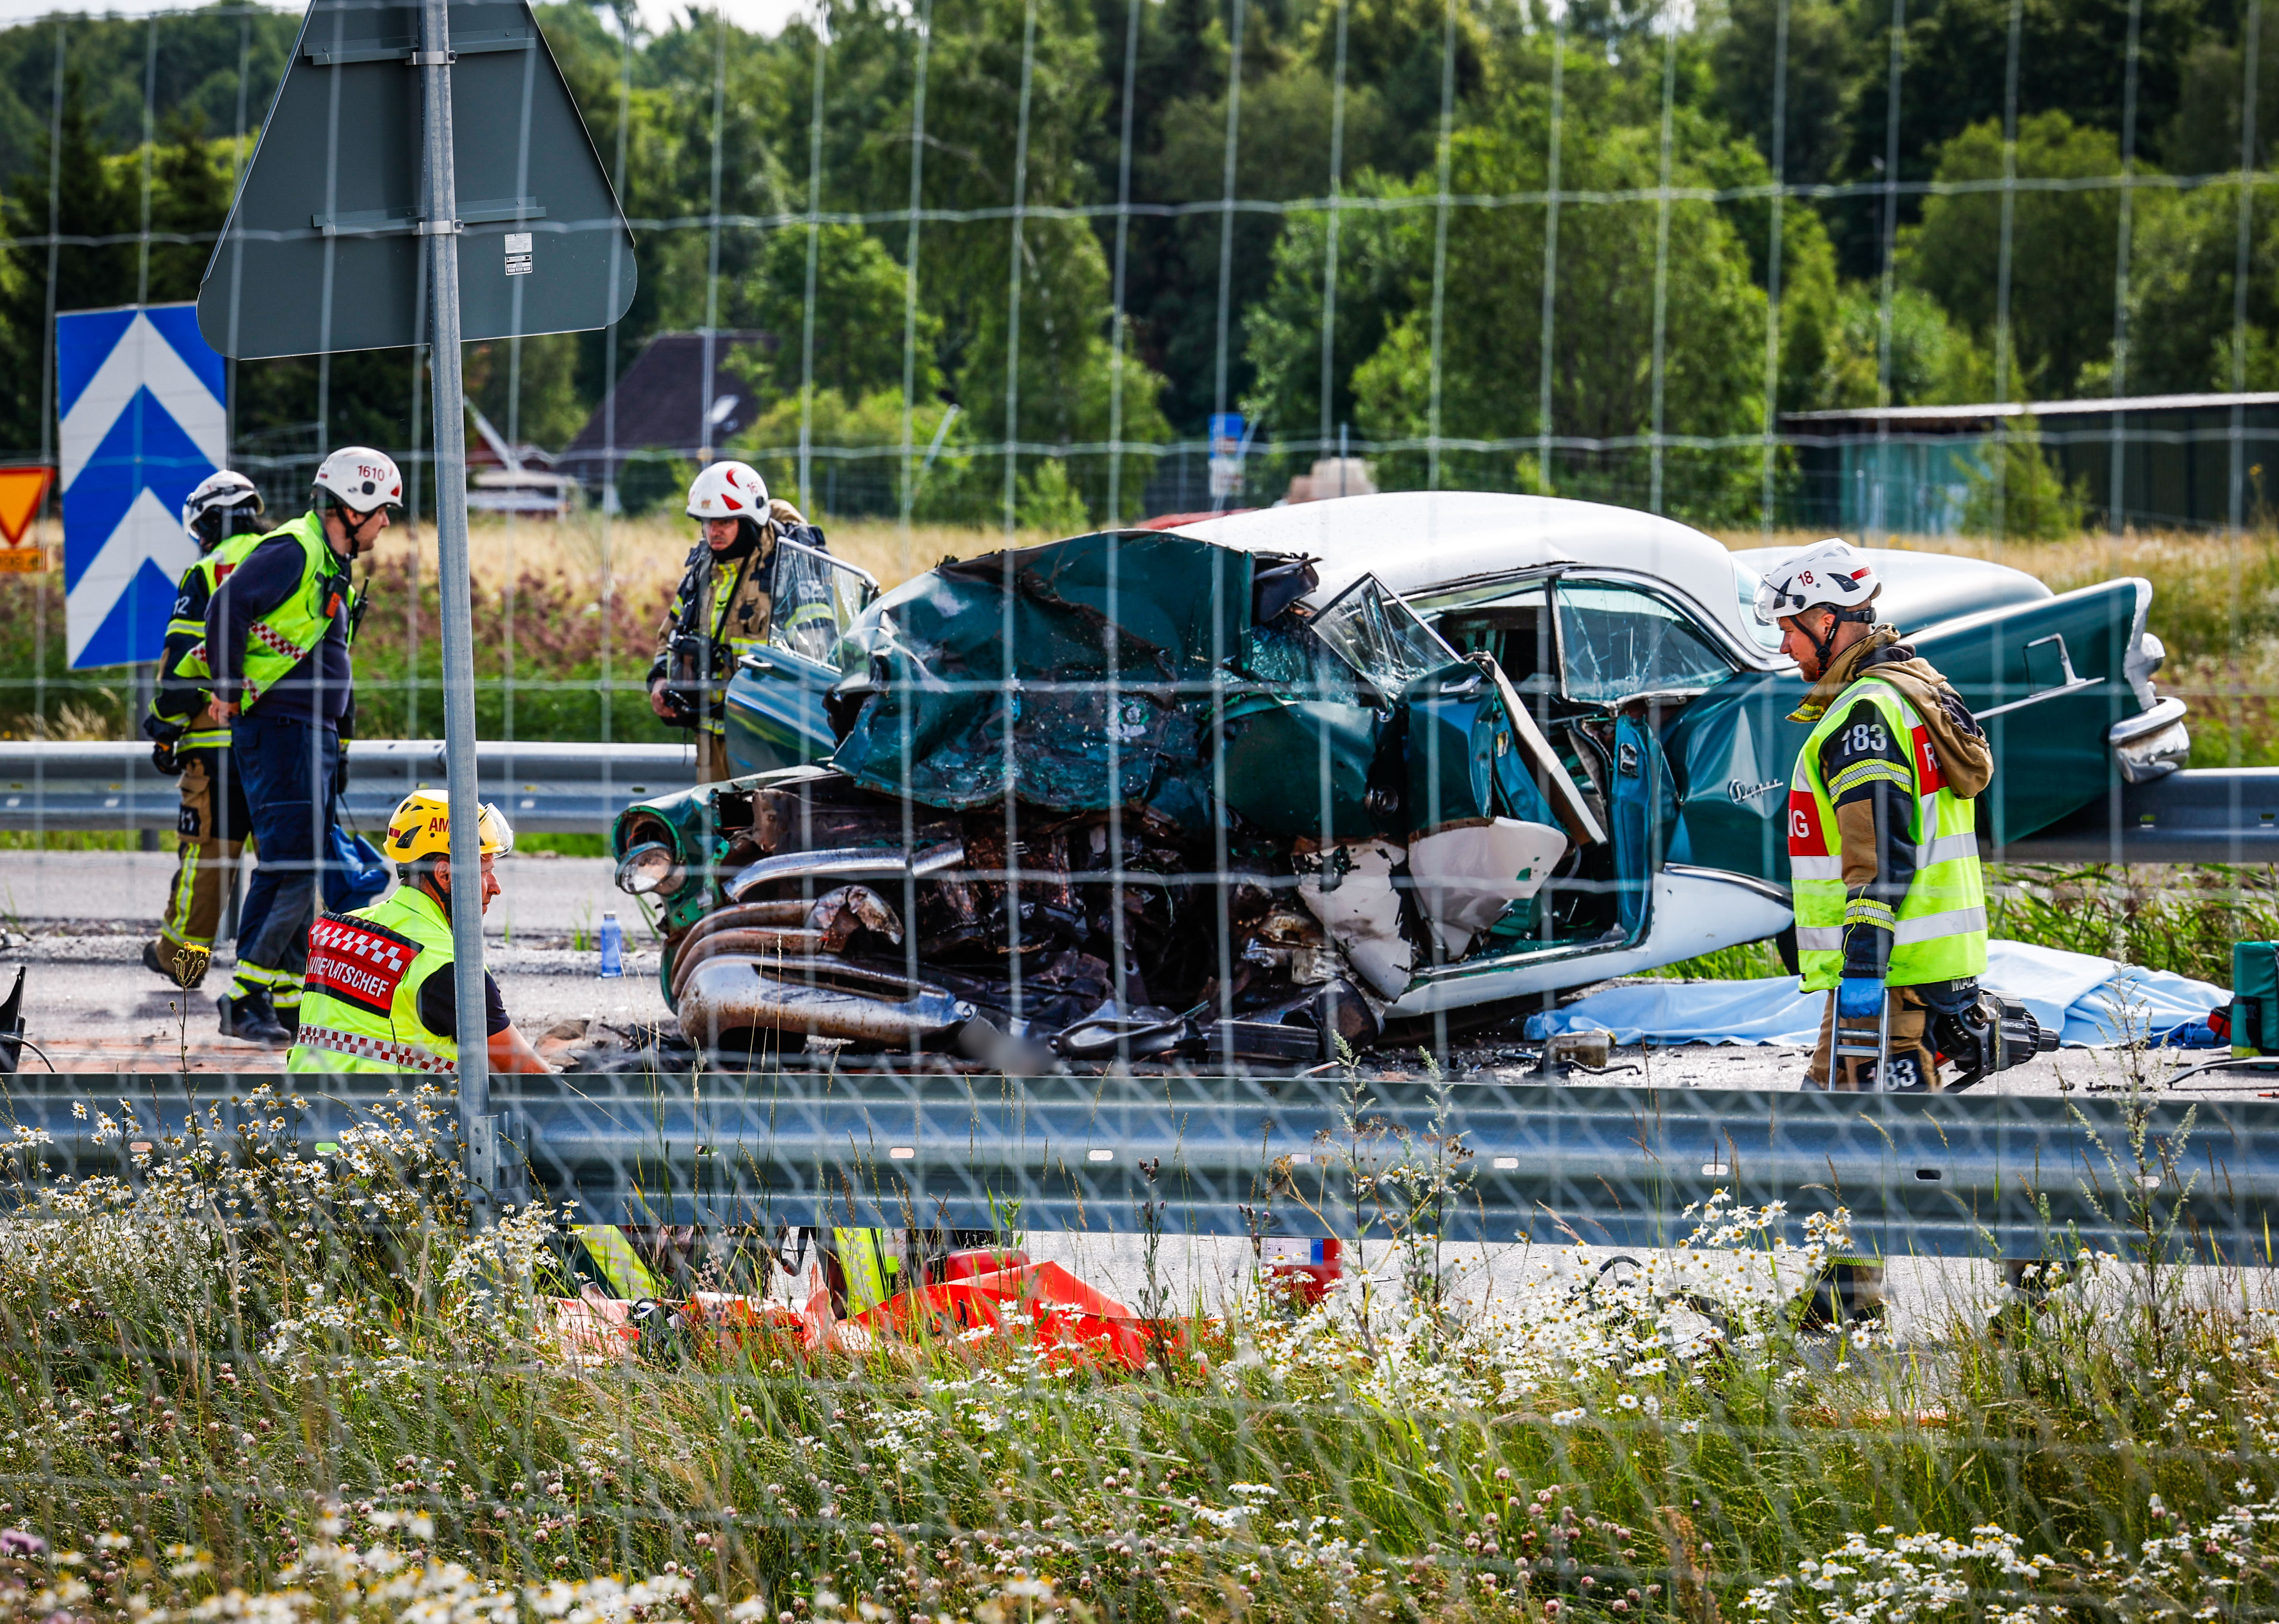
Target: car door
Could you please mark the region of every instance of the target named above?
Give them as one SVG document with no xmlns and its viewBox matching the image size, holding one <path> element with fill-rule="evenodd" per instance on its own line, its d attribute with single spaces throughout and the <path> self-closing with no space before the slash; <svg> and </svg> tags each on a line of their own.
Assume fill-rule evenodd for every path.
<svg viewBox="0 0 2279 1624">
<path fill-rule="evenodd" d="M 868 573 L 821 550 L 786 540 L 778 543 L 772 577 L 770 639 L 748 655 L 728 686 L 725 739 L 732 764 L 740 775 L 765 771 L 824 759 L 834 749 L 835 739 L 824 709 L 824 698 L 841 676 L 836 652 L 840 640 L 879 591 Z"/>
</svg>

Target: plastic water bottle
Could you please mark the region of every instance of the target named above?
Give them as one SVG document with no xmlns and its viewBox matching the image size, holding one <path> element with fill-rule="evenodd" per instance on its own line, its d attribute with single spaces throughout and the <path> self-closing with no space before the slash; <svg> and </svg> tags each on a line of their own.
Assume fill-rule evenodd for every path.
<svg viewBox="0 0 2279 1624">
<path fill-rule="evenodd" d="M 617 915 L 613 910 L 602 913 L 599 936 L 600 961 L 599 977 L 606 978 L 624 977 L 623 931 Z"/>
</svg>

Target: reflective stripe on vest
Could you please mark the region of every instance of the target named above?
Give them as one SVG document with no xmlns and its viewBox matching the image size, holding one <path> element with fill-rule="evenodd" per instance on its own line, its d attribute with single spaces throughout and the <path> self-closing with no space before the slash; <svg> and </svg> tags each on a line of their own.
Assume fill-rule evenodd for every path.
<svg viewBox="0 0 2279 1624">
<path fill-rule="evenodd" d="M 887 1280 L 888 1263 L 880 1243 L 881 1230 L 868 1228 L 838 1227 L 832 1231 L 844 1283 L 849 1314 L 860 1313 L 885 1302 L 891 1294 Z"/>
<path fill-rule="evenodd" d="M 417 1011 L 420 990 L 431 977 L 454 962 L 450 927 L 437 904 L 417 888 L 406 885 L 379 903 L 342 915 L 323 915 L 311 928 L 298 1039 L 288 1055 L 288 1071 L 423 1072 L 455 1075 L 457 1045 L 448 1036 L 426 1029 Z"/>
<path fill-rule="evenodd" d="M 320 515 L 313 510 L 259 539 L 264 542 L 279 535 L 293 537 L 303 552 L 301 582 L 279 605 L 251 623 L 243 656 L 244 705 L 257 707 L 260 697 L 291 673 L 323 640 L 331 627 L 331 617 L 326 613 L 327 601 L 336 591 L 345 598 L 349 581 L 344 569 L 339 570 L 324 533 Z"/>
<path fill-rule="evenodd" d="M 1904 986 L 1980 975 L 1986 966 L 1986 913 L 1973 808 L 1949 790 L 1930 744 L 1929 732 L 1899 689 L 1868 674 L 1853 683 L 1828 709 L 1803 745 L 1792 778 L 1788 832 L 1799 966 L 1804 991 L 1832 989 L 1842 976 L 1844 933 L 1848 925 L 1877 924 L 1892 931 L 1886 984 Z M 1899 785 L 1915 804 L 1909 830 L 1916 871 L 1898 908 L 1874 899 L 1848 899 L 1843 879 L 1843 854 L 1833 797 L 1845 787 L 1881 781 Z M 1834 784 L 1821 783 L 1821 748 L 1863 699 L 1876 706 L 1893 737 L 1911 741 L 1912 771 L 1884 762 L 1863 762 L 1839 771 Z"/>
<path fill-rule="evenodd" d="M 198 683 L 211 677 L 205 659 L 203 607 L 210 607 L 213 593 L 262 537 L 259 532 L 240 532 L 225 540 L 184 571 L 178 582 L 174 609 L 179 612 L 196 590 L 196 601 L 201 605 L 200 617 L 180 617 L 169 620 L 160 657 L 160 667 L 149 707 L 150 716 L 171 726 L 181 718 L 159 710 L 162 692 L 180 685 Z M 202 748 L 226 748 L 230 741 L 226 728 L 177 737 L 174 747 L 178 751 Z M 172 658 L 172 652 L 181 637 L 192 640 L 179 658 Z"/>
<path fill-rule="evenodd" d="M 423 1046 L 314 1024 L 304 1015 L 297 1028 L 296 1048 L 302 1046 L 378 1063 L 374 1069 L 393 1071 L 418 1071 L 446 1075 L 456 1075 L 456 1061 L 441 1057 Z"/>
</svg>

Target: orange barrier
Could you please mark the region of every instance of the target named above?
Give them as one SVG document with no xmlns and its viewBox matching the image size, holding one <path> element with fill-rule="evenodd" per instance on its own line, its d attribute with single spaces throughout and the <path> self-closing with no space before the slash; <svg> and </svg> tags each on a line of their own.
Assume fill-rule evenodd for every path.
<svg viewBox="0 0 2279 1624">
<path fill-rule="evenodd" d="M 1026 1262 L 947 1280 L 904 1292 L 845 1321 L 835 1317 L 819 1269 L 811 1273 L 808 1301 L 802 1309 L 747 1296 L 703 1292 L 656 1306 L 673 1329 L 690 1335 L 701 1350 L 740 1344 L 748 1334 L 770 1333 L 796 1337 L 803 1350 L 860 1354 L 886 1339 L 953 1344 L 988 1337 L 1024 1337 L 1059 1363 L 1112 1362 L 1137 1371 L 1147 1366 L 1151 1341 L 1160 1336 L 1167 1346 L 1184 1349 L 1185 1338 L 1176 1328 L 1144 1320 L 1055 1262 Z M 544 1298 L 553 1339 L 565 1356 L 580 1361 L 622 1357 L 633 1352 L 643 1331 L 631 1302 L 595 1296 Z"/>
</svg>

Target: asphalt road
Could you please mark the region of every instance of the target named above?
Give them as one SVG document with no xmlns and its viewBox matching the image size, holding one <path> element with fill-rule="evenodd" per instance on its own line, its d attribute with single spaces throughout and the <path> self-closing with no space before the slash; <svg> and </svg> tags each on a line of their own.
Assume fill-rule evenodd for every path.
<svg viewBox="0 0 2279 1624">
<path fill-rule="evenodd" d="M 272 1053 L 218 1036 L 214 1000 L 228 981 L 226 948 L 200 991 L 185 997 L 141 964 L 142 944 L 153 933 L 174 859 L 165 854 L 10 853 L 0 856 L 0 988 L 19 963 L 27 969 L 26 1013 L 30 1037 L 62 1070 L 266 1069 L 280 1064 Z M 657 954 L 641 917 L 612 884 L 607 861 L 529 854 L 500 862 L 503 893 L 487 915 L 487 959 L 517 1023 L 550 1057 L 563 1054 L 606 1026 L 628 1030 L 671 1020 L 656 977 Z M 1618 1049 L 1608 1081 L 1646 1086 L 1793 1089 L 1800 1085 L 1808 1055 L 1800 1048 L 1693 1046 Z M 1979 1085 L 1986 1092 L 2034 1093 L 2125 1086 L 2134 1066 L 2153 1083 L 2201 1055 L 2071 1050 L 2041 1058 Z M 1526 1069 L 1514 1032 L 1470 1039 L 1450 1056 L 1452 1076 L 1521 1081 Z M 591 933 L 610 908 L 626 923 L 626 975 L 602 980 Z M 2220 1075 L 2187 1084 L 2193 1092 L 2248 1098 L 2279 1088 L 2279 1080 L 2249 1073 L 2235 1083 Z M 1423 1075 L 1415 1057 L 1385 1053 L 1370 1068 L 1387 1075 Z"/>
<path fill-rule="evenodd" d="M 227 987 L 230 960 L 225 946 L 200 989 L 186 996 L 142 964 L 142 946 L 153 936 L 174 859 L 160 854 L 12 853 L 0 856 L 0 990 L 13 980 L 12 966 L 27 967 L 26 1017 L 29 1037 L 62 1071 L 281 1069 L 281 1055 L 219 1035 L 215 998 Z M 486 915 L 486 960 L 518 1024 L 549 1054 L 560 1054 L 601 1022 L 628 1028 L 670 1019 L 656 976 L 658 956 L 636 909 L 611 885 L 607 861 L 533 855 L 507 857 L 498 865 L 503 891 Z M 626 921 L 625 975 L 602 979 L 593 937 L 604 909 Z"/>
</svg>

